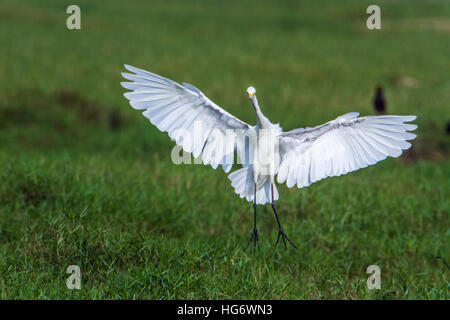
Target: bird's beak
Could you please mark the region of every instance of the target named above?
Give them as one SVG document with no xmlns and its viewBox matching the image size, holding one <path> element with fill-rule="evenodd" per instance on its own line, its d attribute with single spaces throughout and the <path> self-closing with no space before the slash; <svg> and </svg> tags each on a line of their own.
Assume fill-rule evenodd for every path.
<svg viewBox="0 0 450 320">
<path fill-rule="evenodd" d="M 254 95 L 254 93 L 248 93 L 249 100 L 250 99 L 252 99 Z"/>
</svg>

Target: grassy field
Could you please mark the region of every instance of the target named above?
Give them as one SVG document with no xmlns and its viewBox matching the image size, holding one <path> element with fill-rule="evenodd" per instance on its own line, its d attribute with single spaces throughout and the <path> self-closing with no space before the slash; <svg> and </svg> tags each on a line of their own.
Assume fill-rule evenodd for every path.
<svg viewBox="0 0 450 320">
<path fill-rule="evenodd" d="M 0 297 L 4 299 L 402 299 L 449 299 L 449 271 L 438 255 L 449 260 L 450 136 L 445 134 L 445 126 L 450 117 L 450 2 L 441 1 L 381 1 L 382 30 L 370 31 L 366 27 L 368 1 L 226 1 L 135 1 L 77 1 L 82 13 L 82 30 L 69 31 L 66 27 L 66 7 L 74 2 L 3 0 L 0 7 Z M 278 229 L 270 208 L 259 207 L 258 222 L 261 251 L 254 255 L 244 249 L 253 227 L 252 205 L 236 196 L 224 172 L 199 165 L 176 166 L 169 157 L 174 143 L 128 105 L 119 83 L 125 62 L 177 80 L 193 83 L 219 105 L 248 123 L 256 122 L 244 90 L 251 84 L 257 88 L 259 101 L 265 114 L 288 130 L 298 127 L 318 125 L 350 110 L 372 115 L 371 98 L 376 84 L 384 85 L 390 114 L 418 114 L 415 148 L 401 157 L 343 176 L 324 180 L 300 190 L 279 186 L 281 199 L 277 204 L 283 228 L 299 249 L 273 249 Z M 66 267 L 79 264 L 82 274 L 82 290 L 66 289 Z M 366 267 L 375 264 L 381 267 L 381 290 L 366 289 Z"/>
</svg>

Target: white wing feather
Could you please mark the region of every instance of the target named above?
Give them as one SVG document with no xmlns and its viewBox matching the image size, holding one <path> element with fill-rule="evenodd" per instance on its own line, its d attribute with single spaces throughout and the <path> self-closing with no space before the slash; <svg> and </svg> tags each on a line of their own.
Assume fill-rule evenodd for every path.
<svg viewBox="0 0 450 320">
<path fill-rule="evenodd" d="M 330 176 L 337 176 L 375 164 L 389 156 L 397 157 L 412 145 L 406 141 L 414 139 L 416 135 L 408 132 L 416 129 L 417 125 L 403 123 L 415 120 L 417 116 L 369 116 L 357 118 L 360 113 L 352 112 L 339 117 L 334 120 L 313 128 L 297 129 L 280 134 L 280 154 L 282 159 L 277 176 L 277 182 L 282 183 L 286 181 L 289 188 L 295 185 L 299 188 L 308 186 L 312 183 Z"/>
<path fill-rule="evenodd" d="M 120 82 L 123 87 L 133 91 L 123 94 L 129 100 L 131 106 L 136 109 L 144 110 L 143 115 L 160 130 L 168 133 L 171 138 L 175 140 L 178 145 L 182 146 L 184 151 L 192 153 L 194 157 L 198 157 L 203 150 L 202 160 L 205 165 L 209 164 L 215 169 L 220 164 L 227 173 L 233 165 L 227 159 L 233 159 L 236 141 L 225 141 L 232 138 L 226 135 L 226 129 L 239 129 L 244 131 L 251 127 L 222 109 L 205 96 L 201 91 L 186 82 L 181 85 L 171 80 L 144 70 L 142 70 L 125 64 L 125 68 L 133 73 L 122 73 L 122 76 L 132 82 Z M 194 124 L 197 120 L 201 125 L 200 132 L 194 134 Z M 231 144 L 233 145 L 231 154 L 226 146 Z M 226 140 L 218 144 L 219 135 Z M 189 139 L 182 133 L 188 133 Z"/>
</svg>

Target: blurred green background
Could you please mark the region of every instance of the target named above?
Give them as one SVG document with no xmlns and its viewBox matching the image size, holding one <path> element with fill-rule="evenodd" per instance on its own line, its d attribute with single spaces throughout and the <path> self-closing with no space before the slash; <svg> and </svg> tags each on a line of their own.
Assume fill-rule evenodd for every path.
<svg viewBox="0 0 450 320">
<path fill-rule="evenodd" d="M 367 30 L 366 25 L 368 1 L 76 1 L 81 9 L 81 30 L 66 29 L 66 8 L 74 1 L 1 1 L 0 6 L 0 298 L 7 299 L 361 299 L 449 299 L 449 271 L 441 257 L 449 259 L 450 136 L 444 132 L 450 116 L 450 1 L 380 1 L 382 30 Z M 344 176 L 327 179 L 300 190 L 279 186 L 281 200 L 277 202 L 281 223 L 299 250 L 273 249 L 278 228 L 270 208 L 258 207 L 258 223 L 261 251 L 256 254 L 243 250 L 252 230 L 252 205 L 236 196 L 224 172 L 199 165 L 173 165 L 169 155 L 174 143 L 127 104 L 120 82 L 124 62 L 176 80 L 192 83 L 220 106 L 250 124 L 256 123 L 245 90 L 250 84 L 256 87 L 263 112 L 286 130 L 321 124 L 351 110 L 373 115 L 371 100 L 376 84 L 384 86 L 389 114 L 417 114 L 418 138 L 412 142 L 414 147 L 402 156 Z M 381 290 L 367 290 L 365 269 L 373 263 L 381 267 Z M 68 265 L 79 265 L 82 272 L 82 290 L 67 290 Z"/>
</svg>

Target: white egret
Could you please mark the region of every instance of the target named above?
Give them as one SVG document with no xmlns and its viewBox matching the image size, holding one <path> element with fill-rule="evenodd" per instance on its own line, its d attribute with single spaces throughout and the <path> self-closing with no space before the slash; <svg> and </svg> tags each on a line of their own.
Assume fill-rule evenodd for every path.
<svg viewBox="0 0 450 320">
<path fill-rule="evenodd" d="M 221 165 L 226 173 L 231 170 L 235 151 L 242 162 L 242 168 L 231 173 L 228 177 L 237 194 L 253 203 L 254 219 L 253 231 L 247 246 L 253 240 L 254 248 L 258 243 L 258 236 L 256 224 L 256 205 L 270 202 L 279 228 L 275 246 L 281 237 L 286 248 L 286 241 L 295 247 L 283 230 L 274 203 L 279 197 L 275 182 L 282 183 L 286 182 L 289 188 L 296 186 L 302 188 L 327 177 L 338 176 L 376 163 L 388 157 L 397 157 L 412 145 L 407 141 L 416 138 L 415 134 L 408 132 L 416 129 L 417 125 L 404 123 L 415 120 L 417 116 L 399 116 L 391 115 L 358 117 L 360 113 L 350 112 L 324 124 L 311 128 L 301 128 L 283 132 L 281 126 L 272 123 L 261 111 L 253 86 L 246 90 L 256 115 L 257 125 L 252 126 L 231 115 L 209 99 L 198 89 L 187 83 L 179 84 L 171 80 L 144 70 L 125 65 L 131 73 L 122 73 L 123 77 L 131 82 L 121 82 L 122 87 L 133 91 L 124 94 L 134 109 L 144 110 L 143 115 L 161 131 L 166 132 L 187 152 L 191 152 L 195 158 L 201 156 L 202 162 L 206 165 L 210 164 L 214 169 Z M 195 123 L 203 125 L 201 134 L 195 134 Z M 231 130 L 237 132 L 235 136 L 226 134 Z M 250 137 L 247 141 L 235 137 Z M 186 133 L 191 136 L 186 139 Z"/>
</svg>

